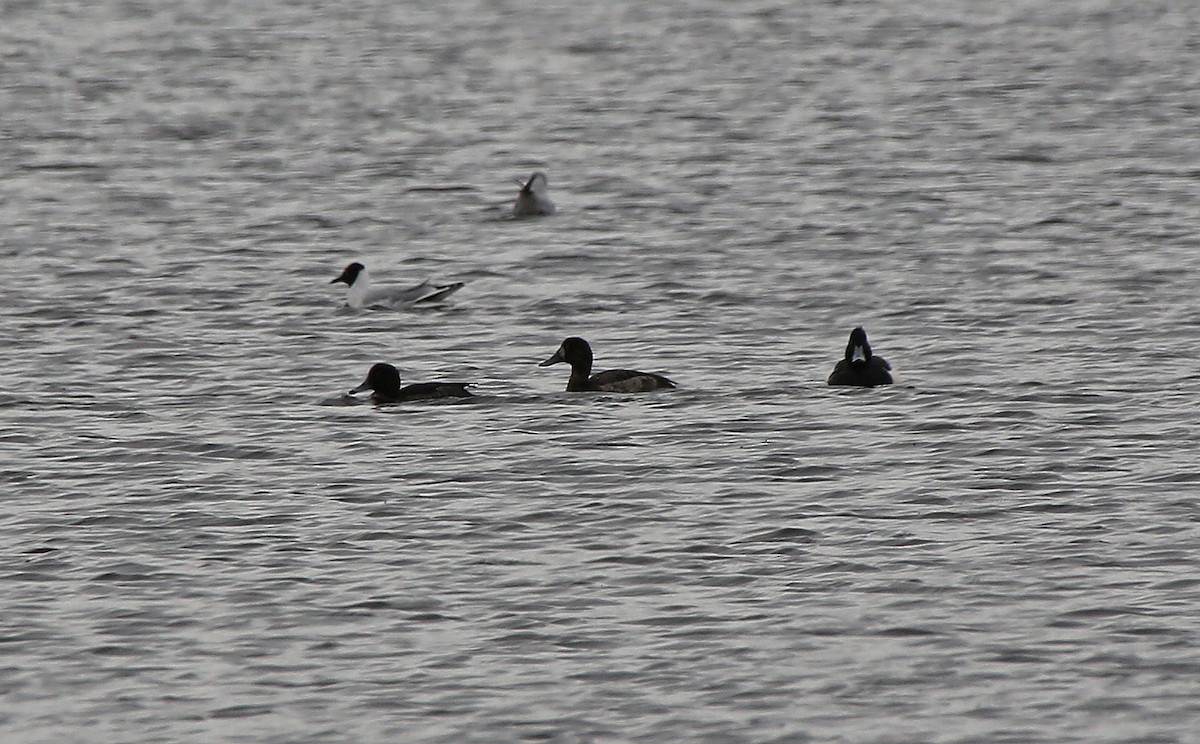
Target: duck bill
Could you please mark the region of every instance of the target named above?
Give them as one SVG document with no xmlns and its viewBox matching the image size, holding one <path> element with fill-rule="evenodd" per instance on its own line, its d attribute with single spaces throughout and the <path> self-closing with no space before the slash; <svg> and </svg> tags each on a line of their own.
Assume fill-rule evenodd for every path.
<svg viewBox="0 0 1200 744">
<path fill-rule="evenodd" d="M 552 356 L 539 364 L 538 367 L 546 367 L 558 363 L 564 362 L 565 360 L 562 353 L 562 348 L 555 352 Z"/>
<path fill-rule="evenodd" d="M 865 363 L 867 360 L 863 347 L 858 345 L 854 345 L 851 360 L 852 363 Z"/>
<path fill-rule="evenodd" d="M 349 394 L 353 395 L 373 389 L 368 381 L 364 381 L 360 385 L 349 391 Z"/>
</svg>

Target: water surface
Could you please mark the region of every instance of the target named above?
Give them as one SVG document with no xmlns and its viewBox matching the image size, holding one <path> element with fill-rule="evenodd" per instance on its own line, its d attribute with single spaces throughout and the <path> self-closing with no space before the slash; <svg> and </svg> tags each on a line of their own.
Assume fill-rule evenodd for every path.
<svg viewBox="0 0 1200 744">
<path fill-rule="evenodd" d="M 885 2 L 495 3 L 190 3 L 10 4 L 0 11 L 0 250 L 6 275 L 0 476 L 5 482 L 0 583 L 0 729 L 6 742 L 169 741 L 362 742 L 1189 742 L 1200 724 L 1200 508 L 1194 439 L 1200 314 L 1196 302 L 1198 12 L 1183 2 Z M 566 369 L 537 367 L 567 334 L 590 339 L 600 367 L 633 367 L 670 375 L 680 390 L 643 396 L 565 394 Z M 396 284 L 430 277 L 469 283 L 446 307 L 418 312 L 351 312 L 333 278 L 353 259 Z M 376 360 L 396 363 L 407 381 L 471 380 L 475 399 L 381 408 L 341 400 Z M 828 389 L 823 382 L 859 323 L 896 369 L 897 385 L 877 390 Z M 544 220 L 508 220 L 516 179 L 546 169 L 560 214 Z"/>
</svg>

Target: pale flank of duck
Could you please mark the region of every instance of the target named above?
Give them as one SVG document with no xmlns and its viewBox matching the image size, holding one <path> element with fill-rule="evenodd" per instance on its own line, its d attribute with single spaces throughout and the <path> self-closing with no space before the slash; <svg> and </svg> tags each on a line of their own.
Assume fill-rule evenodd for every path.
<svg viewBox="0 0 1200 744">
<path fill-rule="evenodd" d="M 556 210 L 555 205 L 548 195 L 548 179 L 544 172 L 538 171 L 532 174 L 522 187 L 513 206 L 513 215 L 518 218 L 553 215 Z"/>
<path fill-rule="evenodd" d="M 427 280 L 417 285 L 406 287 L 373 286 L 366 268 L 361 263 L 355 262 L 348 265 L 340 275 L 329 283 L 344 283 L 348 285 L 347 296 L 347 304 L 354 308 L 385 307 L 393 308 L 410 305 L 435 303 L 446 298 L 464 286 L 462 282 L 443 284 L 435 284 Z"/>
</svg>

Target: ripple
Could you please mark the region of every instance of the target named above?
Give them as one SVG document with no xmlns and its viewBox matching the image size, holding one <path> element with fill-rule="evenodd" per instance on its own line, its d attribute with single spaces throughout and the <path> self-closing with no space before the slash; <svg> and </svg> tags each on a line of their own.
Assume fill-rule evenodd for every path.
<svg viewBox="0 0 1200 744">
<path fill-rule="evenodd" d="M 1195 169 L 1180 105 L 1197 87 L 1183 10 L 1149 5 L 1024 4 L 991 11 L 961 3 L 869 4 L 605 4 L 552 12 L 525 6 L 266 5 L 196 8 L 171 0 L 148 5 L 11 8 L 0 50 L 10 76 L 0 247 L 11 281 L 0 330 L 6 341 L 1 478 L 7 487 L 0 637 L 6 652 L 9 739 L 72 741 L 84 730 L 126 742 L 230 738 L 279 741 L 874 741 L 884 719 L 894 740 L 1075 742 L 1123 736 L 1175 742 L 1191 735 L 1197 584 L 1194 446 L 1197 322 L 1192 279 Z M 468 280 L 452 304 L 418 312 L 353 312 L 327 282 L 350 259 L 394 267 L 396 275 Z M 654 397 L 564 394 L 565 373 L 536 368 L 565 335 L 590 337 L 604 366 L 667 370 L 682 389 Z M 480 395 L 468 401 L 382 408 L 338 398 L 377 360 L 397 362 L 412 379 L 477 379 Z M 856 324 L 865 324 L 899 376 L 889 389 L 831 390 L 823 382 Z M 551 220 L 512 221 L 510 174 L 547 168 L 561 212 Z"/>
</svg>

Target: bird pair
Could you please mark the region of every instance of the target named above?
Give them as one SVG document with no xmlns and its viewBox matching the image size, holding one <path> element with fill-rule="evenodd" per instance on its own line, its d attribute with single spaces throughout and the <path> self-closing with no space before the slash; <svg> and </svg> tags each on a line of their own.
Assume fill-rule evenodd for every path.
<svg viewBox="0 0 1200 744">
<path fill-rule="evenodd" d="M 631 370 L 608 370 L 592 375 L 593 353 L 587 341 L 578 337 L 566 338 L 553 355 L 539 365 L 544 367 L 564 362 L 571 366 L 571 373 L 566 390 L 570 392 L 588 391 L 629 393 L 674 388 L 676 384 L 662 375 Z M 392 364 L 378 363 L 371 367 L 364 382 L 350 391 L 351 395 L 369 390 L 373 391 L 373 400 L 378 403 L 390 403 L 451 397 L 472 397 L 467 388 L 471 383 L 450 382 L 417 383 L 402 387 L 399 373 Z"/>
<path fill-rule="evenodd" d="M 368 307 L 395 307 L 434 303 L 443 300 L 464 286 L 462 282 L 435 284 L 428 281 L 409 287 L 374 287 L 363 263 L 355 262 L 348 265 L 342 273 L 329 283 L 343 283 L 347 285 L 347 303 L 358 310 Z M 557 209 L 547 194 L 548 180 L 544 172 L 536 171 L 523 184 L 513 207 L 513 215 L 518 218 L 553 215 Z"/>
<path fill-rule="evenodd" d="M 583 338 L 571 337 L 564 340 L 554 355 L 539 365 L 546 366 L 561 362 L 570 363 L 572 370 L 567 387 L 568 392 L 600 391 L 605 392 L 641 392 L 675 387 L 675 383 L 660 375 L 629 370 L 611 370 L 590 375 L 594 357 L 590 345 Z M 859 326 L 851 332 L 843 359 L 838 362 L 827 381 L 827 385 L 871 387 L 892 384 L 891 366 L 884 358 L 874 355 L 864 328 Z"/>
</svg>

